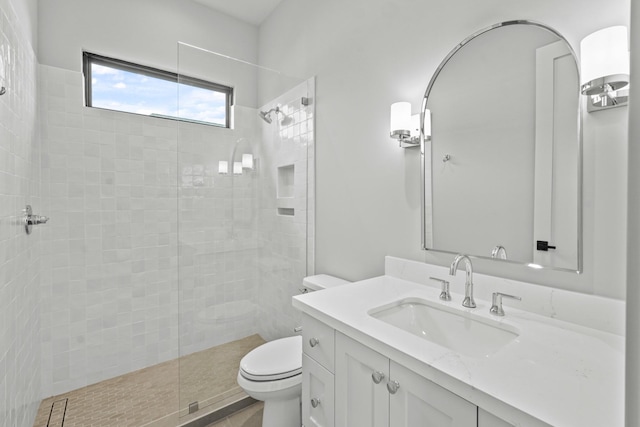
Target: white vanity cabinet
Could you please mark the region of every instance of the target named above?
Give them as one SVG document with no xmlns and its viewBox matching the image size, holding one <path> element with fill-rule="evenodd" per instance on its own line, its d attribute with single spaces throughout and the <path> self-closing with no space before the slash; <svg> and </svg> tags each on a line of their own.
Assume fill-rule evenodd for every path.
<svg viewBox="0 0 640 427">
<path fill-rule="evenodd" d="M 464 399 L 364 345 L 307 315 L 303 315 L 302 396 L 302 427 L 413 427 L 427 425 L 442 427 L 513 427 L 507 423 Z"/>
<path fill-rule="evenodd" d="M 334 427 L 334 422 L 334 358 L 334 339 L 335 331 L 325 324 L 307 315 L 303 315 L 302 321 L 303 335 L 302 376 L 302 426 L 307 427 Z"/>
<path fill-rule="evenodd" d="M 412 427 L 422 425 L 432 425 L 442 427 L 476 427 L 478 422 L 476 406 L 380 354 L 336 331 L 335 382 L 335 418 L 337 426 L 360 427 Z"/>
</svg>

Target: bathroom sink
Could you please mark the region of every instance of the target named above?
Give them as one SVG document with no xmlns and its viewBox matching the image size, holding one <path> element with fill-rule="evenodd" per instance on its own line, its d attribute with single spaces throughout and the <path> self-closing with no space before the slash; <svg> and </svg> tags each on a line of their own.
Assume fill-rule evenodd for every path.
<svg viewBox="0 0 640 427">
<path fill-rule="evenodd" d="M 518 329 L 500 322 L 482 318 L 467 312 L 457 310 L 453 308 L 433 303 L 427 300 L 415 298 L 408 298 L 370 310 L 368 314 L 373 317 L 417 336 L 467 356 L 474 357 L 488 357 L 518 338 Z"/>
</svg>

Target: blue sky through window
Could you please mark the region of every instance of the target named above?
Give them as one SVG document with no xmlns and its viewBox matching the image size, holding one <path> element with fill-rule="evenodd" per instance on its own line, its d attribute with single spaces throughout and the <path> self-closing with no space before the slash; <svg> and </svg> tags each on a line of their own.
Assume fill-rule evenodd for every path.
<svg viewBox="0 0 640 427">
<path fill-rule="evenodd" d="M 92 64 L 92 106 L 95 107 L 146 115 L 156 114 L 160 115 L 200 121 L 225 126 L 226 122 L 226 93 L 183 84 L 178 85 L 174 82 L 97 64 Z"/>
</svg>

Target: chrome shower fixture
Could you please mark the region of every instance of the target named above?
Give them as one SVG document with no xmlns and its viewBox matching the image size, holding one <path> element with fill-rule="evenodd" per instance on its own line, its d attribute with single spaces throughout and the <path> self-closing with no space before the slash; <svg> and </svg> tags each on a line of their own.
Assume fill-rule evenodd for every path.
<svg viewBox="0 0 640 427">
<path fill-rule="evenodd" d="M 266 123 L 271 124 L 273 119 L 271 117 L 271 113 L 274 112 L 277 114 L 282 114 L 284 117 L 282 121 L 286 120 L 289 117 L 279 108 L 281 107 L 277 106 L 265 112 L 266 111 L 260 111 L 259 114 L 260 118 L 262 118 Z"/>
<path fill-rule="evenodd" d="M 271 124 L 272 122 L 272 120 L 270 116 L 270 112 L 274 110 L 273 109 L 268 112 L 261 111 L 260 110 L 259 115 L 266 123 Z"/>
</svg>

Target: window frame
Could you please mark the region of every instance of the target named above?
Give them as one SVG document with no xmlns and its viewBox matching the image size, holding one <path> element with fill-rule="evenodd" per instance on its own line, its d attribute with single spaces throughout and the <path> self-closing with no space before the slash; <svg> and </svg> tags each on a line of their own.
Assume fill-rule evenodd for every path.
<svg viewBox="0 0 640 427">
<path fill-rule="evenodd" d="M 234 104 L 234 91 L 233 87 L 220 84 L 193 77 L 182 75 L 172 72 L 130 62 L 83 51 L 83 67 L 85 98 L 85 106 L 90 108 L 107 109 L 100 107 L 94 107 L 92 104 L 93 99 L 92 88 L 92 64 L 105 66 L 119 70 L 173 82 L 179 85 L 182 84 L 225 94 L 225 124 L 223 125 L 210 122 L 178 117 L 162 115 L 148 115 L 150 117 L 162 118 L 201 124 L 230 129 L 232 128 L 232 110 L 231 108 Z M 112 109 L 108 109 L 111 111 L 117 111 L 125 113 L 147 116 L 147 115 L 127 111 Z"/>
</svg>

